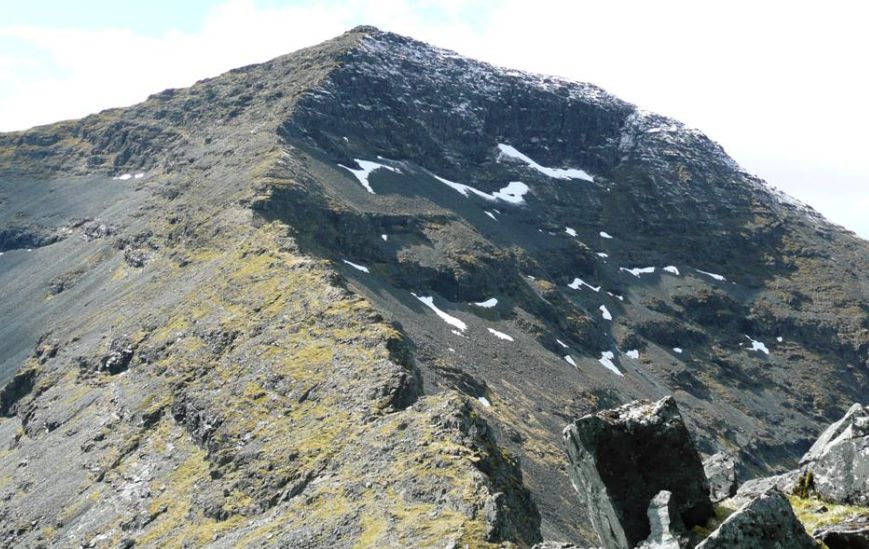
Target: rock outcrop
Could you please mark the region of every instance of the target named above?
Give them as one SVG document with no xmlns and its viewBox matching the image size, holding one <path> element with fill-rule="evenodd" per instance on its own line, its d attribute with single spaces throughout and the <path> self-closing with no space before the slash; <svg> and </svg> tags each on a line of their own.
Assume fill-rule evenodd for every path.
<svg viewBox="0 0 869 549">
<path fill-rule="evenodd" d="M 809 493 L 814 493 L 822 499 L 830 502 L 853 505 L 869 506 L 869 407 L 854 403 L 844 417 L 826 429 L 802 459 L 801 463 L 804 473 L 802 488 Z"/>
<path fill-rule="evenodd" d="M 818 545 L 807 533 L 795 515 L 785 496 L 776 489 L 772 489 L 751 501 L 729 517 L 707 538 L 695 548 L 700 549 L 817 549 Z"/>
<path fill-rule="evenodd" d="M 672 506 L 675 515 L 687 528 L 704 523 L 712 516 L 712 506 L 701 461 L 673 398 L 667 397 L 657 402 L 637 401 L 618 408 L 583 417 L 564 429 L 563 440 L 570 462 L 569 473 L 575 489 L 587 503 L 592 523 L 605 549 L 631 549 L 648 538 L 652 532 L 648 508 Z M 666 490 L 672 495 L 661 495 L 660 505 L 654 505 L 652 500 Z M 659 516 L 657 509 L 650 514 Z"/>
<path fill-rule="evenodd" d="M 723 452 L 719 452 L 706 459 L 703 463 L 704 471 L 710 487 L 710 498 L 712 502 L 718 502 L 735 495 L 738 487 L 736 472 L 735 462 L 732 456 Z"/>
</svg>

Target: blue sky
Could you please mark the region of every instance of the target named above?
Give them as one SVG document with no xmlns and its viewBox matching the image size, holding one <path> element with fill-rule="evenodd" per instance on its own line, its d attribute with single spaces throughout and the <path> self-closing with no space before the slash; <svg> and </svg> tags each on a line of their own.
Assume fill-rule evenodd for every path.
<svg viewBox="0 0 869 549">
<path fill-rule="evenodd" d="M 689 0 L 562 0 L 349 0 L 345 1 L 235 0 L 27 0 L 0 0 L 0 131 L 10 131 L 137 102 L 166 87 L 181 87 L 241 65 L 262 61 L 329 38 L 363 22 L 402 33 L 500 65 L 592 82 L 642 107 L 674 117 L 700 129 L 719 142 L 743 167 L 869 239 L 869 139 L 868 76 L 864 69 L 869 37 L 864 28 L 869 13 L 862 3 L 833 0 L 822 2 L 732 0 L 724 4 Z"/>
</svg>

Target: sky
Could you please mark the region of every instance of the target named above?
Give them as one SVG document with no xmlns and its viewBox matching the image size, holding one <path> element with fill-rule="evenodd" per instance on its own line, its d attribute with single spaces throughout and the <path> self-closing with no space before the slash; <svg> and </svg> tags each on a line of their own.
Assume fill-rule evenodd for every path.
<svg viewBox="0 0 869 549">
<path fill-rule="evenodd" d="M 612 0 L 438 0 L 125 0 L 0 0 L 0 131 L 9 131 L 81 116 L 107 108 L 134 104 L 167 87 L 183 87 L 238 66 L 262 61 L 323 41 L 362 23 L 414 37 L 494 64 L 591 82 L 643 108 L 671 116 L 705 132 L 744 167 L 776 187 L 814 207 L 831 220 L 869 239 L 869 73 L 867 69 L 869 7 L 858 1 L 828 0 L 822 2 L 733 0 L 727 2 Z"/>
</svg>

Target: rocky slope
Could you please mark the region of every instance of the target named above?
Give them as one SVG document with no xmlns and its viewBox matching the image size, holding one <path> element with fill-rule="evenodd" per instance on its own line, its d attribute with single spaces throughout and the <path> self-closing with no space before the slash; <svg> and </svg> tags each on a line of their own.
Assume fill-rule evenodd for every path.
<svg viewBox="0 0 869 549">
<path fill-rule="evenodd" d="M 855 401 L 868 401 L 869 349 L 869 245 L 746 173 L 711 140 L 675 121 L 643 111 L 593 86 L 493 67 L 399 36 L 363 26 L 324 44 L 152 97 L 138 105 L 0 137 L 0 315 L 0 377 L 7 384 L 0 395 L 0 536 L 21 546 L 278 545 L 316 547 L 531 544 L 542 539 L 589 542 L 595 538 L 568 480 L 559 434 L 567 422 L 600 408 L 673 393 L 701 452 L 735 451 L 743 476 L 791 469 L 821 430 Z"/>
</svg>

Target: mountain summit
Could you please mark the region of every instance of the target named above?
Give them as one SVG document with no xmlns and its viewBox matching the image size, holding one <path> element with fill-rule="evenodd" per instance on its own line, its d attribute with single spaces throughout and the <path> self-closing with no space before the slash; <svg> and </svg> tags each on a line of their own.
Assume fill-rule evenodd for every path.
<svg viewBox="0 0 869 549">
<path fill-rule="evenodd" d="M 639 109 L 592 85 L 499 68 L 395 34 L 361 26 L 320 45 L 150 97 L 139 105 L 0 136 L 0 436 L 0 537 L 11 546 L 167 546 L 398 547 L 529 546 L 543 539 L 590 543 L 595 537 L 568 479 L 560 432 L 576 418 L 633 400 L 674 396 L 701 454 L 731 450 L 744 477 L 791 469 L 826 425 L 869 394 L 869 244 L 744 171 L 706 136 L 671 119 Z"/>
</svg>

